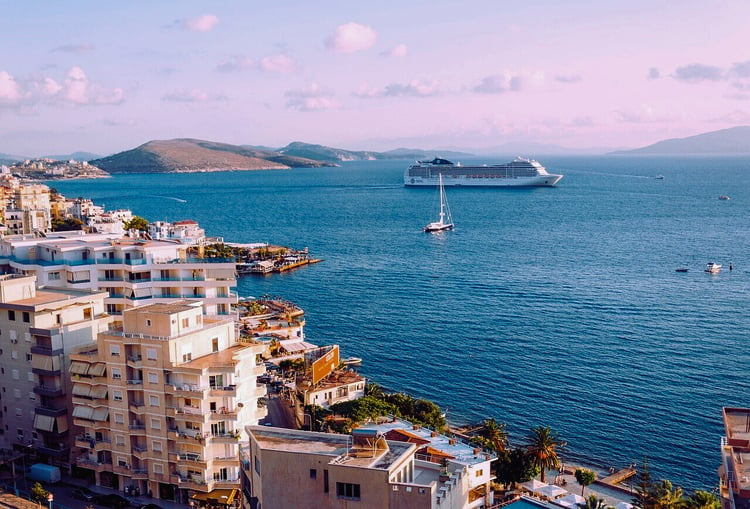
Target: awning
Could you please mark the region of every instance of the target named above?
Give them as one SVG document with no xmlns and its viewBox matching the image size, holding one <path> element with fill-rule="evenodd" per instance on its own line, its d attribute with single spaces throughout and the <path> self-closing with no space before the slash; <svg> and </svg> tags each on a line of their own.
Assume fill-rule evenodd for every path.
<svg viewBox="0 0 750 509">
<path fill-rule="evenodd" d="M 70 368 L 70 374 L 80 374 L 84 375 L 88 372 L 90 365 L 87 363 L 79 361 L 72 361 Z"/>
<path fill-rule="evenodd" d="M 44 415 L 36 414 L 34 421 L 34 428 L 39 430 L 48 431 L 52 431 L 54 424 L 55 420 L 53 417 Z"/>
<path fill-rule="evenodd" d="M 59 433 L 63 433 L 67 431 L 68 430 L 68 426 L 67 417 L 65 416 L 59 416 L 55 418 L 56 425 L 56 429 L 55 431 Z"/>
<path fill-rule="evenodd" d="M 90 420 L 93 413 L 93 409 L 92 407 L 76 405 L 73 410 L 72 416 L 75 418 L 80 418 Z"/>
<path fill-rule="evenodd" d="M 75 396 L 84 397 L 90 397 L 92 388 L 93 387 L 87 384 L 78 383 L 73 384 L 72 394 Z"/>
<path fill-rule="evenodd" d="M 98 386 L 94 386 L 91 392 L 91 397 L 94 398 L 98 399 L 102 399 L 107 397 L 107 386 L 101 385 L 96 385 Z"/>
<path fill-rule="evenodd" d="M 105 364 L 101 363 L 99 363 L 92 365 L 89 369 L 89 375 L 96 376 L 102 376 L 104 373 L 106 368 Z"/>
<path fill-rule="evenodd" d="M 109 410 L 107 407 L 101 407 L 94 409 L 92 415 L 92 419 L 96 421 L 106 421 L 108 420 L 108 416 Z"/>
<path fill-rule="evenodd" d="M 192 495 L 191 499 L 208 502 L 209 500 L 213 503 L 217 503 L 223 505 L 232 505 L 238 493 L 238 489 L 219 489 L 206 493 L 196 493 Z"/>
</svg>

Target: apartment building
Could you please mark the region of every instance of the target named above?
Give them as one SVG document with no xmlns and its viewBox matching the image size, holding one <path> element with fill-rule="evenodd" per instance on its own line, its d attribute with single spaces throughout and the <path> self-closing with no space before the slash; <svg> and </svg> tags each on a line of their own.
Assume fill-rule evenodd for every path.
<svg viewBox="0 0 750 509">
<path fill-rule="evenodd" d="M 103 312 L 106 293 L 64 289 L 36 288 L 34 276 L 2 275 L 0 279 L 0 400 L 2 407 L 0 414 L 0 449 L 11 449 L 34 457 L 34 460 L 59 466 L 65 471 L 69 470 L 69 455 L 72 445 L 69 376 L 69 352 L 76 347 L 93 344 L 98 333 L 107 329 L 112 318 Z"/>
<path fill-rule="evenodd" d="M 12 272 L 35 275 L 40 285 L 107 291 L 106 310 L 109 314 L 119 316 L 124 310 L 145 304 L 159 302 L 165 303 L 180 299 L 199 301 L 203 304 L 205 315 L 228 315 L 231 311 L 231 306 L 237 302 L 237 295 L 230 289 L 236 285 L 235 264 L 231 262 L 212 263 L 211 258 L 192 258 L 187 254 L 188 247 L 176 241 L 160 241 L 124 238 L 117 234 L 85 234 L 81 232 L 53 232 L 42 238 L 29 235 L 10 235 L 0 239 L 0 267 L 4 266 L 7 272 Z"/>
<path fill-rule="evenodd" d="M 100 334 L 95 348 L 82 349 L 72 356 L 74 423 L 84 430 L 76 439 L 78 474 L 96 484 L 121 490 L 127 494 L 150 494 L 155 498 L 187 503 L 191 500 L 211 498 L 219 490 L 237 490 L 239 486 L 239 443 L 246 435 L 245 426 L 257 424 L 268 411 L 257 402 L 266 392 L 265 385 L 257 384 L 257 377 L 266 371 L 260 355 L 264 346 L 238 342 L 234 322 L 228 317 L 210 317 L 203 315 L 201 302 L 180 301 L 168 304 L 152 304 L 123 311 L 122 330 L 111 330 Z"/>
<path fill-rule="evenodd" d="M 5 212 L 5 222 L 9 232 L 17 234 L 24 234 L 49 231 L 51 227 L 50 191 L 48 186 L 41 184 L 16 183 Z"/>
<path fill-rule="evenodd" d="M 734 509 L 750 507 L 750 408 L 723 407 L 722 414 L 725 434 L 721 440 L 721 465 L 718 470 L 720 483 L 720 497 L 722 509 Z"/>
<path fill-rule="evenodd" d="M 354 429 L 351 435 L 343 435 L 253 426 L 248 427 L 249 446 L 242 451 L 243 499 L 244 506 L 253 509 L 270 509 L 296 507 L 314 507 L 322 509 L 333 509 L 357 507 L 374 507 L 396 509 L 474 509 L 492 507 L 494 500 L 489 486 L 492 479 L 490 466 L 495 457 L 470 445 L 403 421 L 396 420 L 380 425 Z"/>
</svg>

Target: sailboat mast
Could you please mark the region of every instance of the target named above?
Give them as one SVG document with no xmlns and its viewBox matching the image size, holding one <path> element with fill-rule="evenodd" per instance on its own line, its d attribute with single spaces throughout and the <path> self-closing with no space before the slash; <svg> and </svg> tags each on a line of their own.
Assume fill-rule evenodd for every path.
<svg viewBox="0 0 750 509">
<path fill-rule="evenodd" d="M 442 181 L 442 173 L 439 173 L 439 183 L 440 205 L 440 211 L 439 215 L 440 219 L 439 220 L 440 224 L 444 224 L 444 215 L 445 217 L 444 208 L 444 191 Z"/>
</svg>

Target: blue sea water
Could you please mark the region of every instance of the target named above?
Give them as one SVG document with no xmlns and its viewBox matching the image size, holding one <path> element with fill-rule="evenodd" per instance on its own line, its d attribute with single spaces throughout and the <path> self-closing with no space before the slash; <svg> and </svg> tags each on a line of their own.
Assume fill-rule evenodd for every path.
<svg viewBox="0 0 750 509">
<path fill-rule="evenodd" d="M 747 338 L 750 324 L 750 240 L 748 236 L 750 158 L 636 158 L 608 157 L 546 157 L 541 161 L 550 171 L 566 174 L 556 189 L 446 189 L 457 229 L 440 235 L 423 234 L 420 228 L 437 216 L 437 191 L 402 187 L 402 173 L 408 161 L 345 162 L 341 167 L 279 171 L 117 176 L 110 179 L 50 182 L 67 197 L 85 196 L 110 209 L 129 208 L 150 220 L 196 219 L 211 234 L 236 242 L 264 242 L 308 249 L 325 262 L 282 274 L 241 278 L 238 290 L 241 296 L 278 295 L 300 304 L 306 311 L 308 340 L 318 344 L 339 343 L 345 356 L 363 357 L 362 373 L 389 389 L 406 391 L 439 402 L 452 422 L 473 422 L 490 416 L 506 422 L 513 441 L 519 444 L 532 426 L 549 425 L 568 441 L 563 460 L 605 468 L 638 462 L 647 455 L 655 478 L 667 478 L 688 489 L 717 485 L 722 406 L 750 405 Z M 718 276 L 702 272 L 709 260 L 725 264 Z M 691 269 L 686 273 L 675 273 L 677 266 Z"/>
</svg>

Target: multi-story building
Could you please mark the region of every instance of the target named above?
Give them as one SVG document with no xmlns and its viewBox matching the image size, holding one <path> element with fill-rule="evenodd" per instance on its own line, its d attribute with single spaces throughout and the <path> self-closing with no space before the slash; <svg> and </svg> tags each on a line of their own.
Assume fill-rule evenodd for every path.
<svg viewBox="0 0 750 509">
<path fill-rule="evenodd" d="M 124 310 L 144 304 L 187 299 L 202 302 L 205 314 L 228 315 L 232 305 L 237 302 L 237 296 L 231 289 L 236 283 L 234 262 L 221 261 L 214 263 L 212 258 L 188 258 L 188 247 L 176 241 L 159 241 L 125 238 L 115 234 L 84 234 L 80 232 L 53 232 L 43 238 L 27 235 L 10 235 L 0 239 L 0 267 L 5 266 L 7 271 L 35 275 L 40 285 L 93 290 L 105 290 L 110 293 L 105 302 L 107 313 L 120 316 Z"/>
<path fill-rule="evenodd" d="M 36 460 L 60 466 L 66 472 L 69 468 L 69 454 L 72 445 L 70 404 L 71 398 L 68 375 L 70 350 L 79 346 L 93 344 L 98 333 L 107 329 L 112 318 L 103 312 L 106 293 L 64 289 L 36 288 L 34 276 L 4 275 L 0 277 L 0 381 L 3 407 L 0 419 L 0 448 L 35 454 Z"/>
<path fill-rule="evenodd" d="M 167 240 L 169 239 L 178 240 L 184 244 L 193 245 L 199 245 L 204 243 L 205 239 L 205 230 L 199 227 L 199 224 L 193 220 L 183 220 L 172 223 L 159 221 L 150 223 L 148 227 L 148 234 L 155 240 Z"/>
<path fill-rule="evenodd" d="M 394 421 L 382 425 L 354 429 L 351 436 L 255 426 L 248 427 L 249 446 L 242 451 L 243 492 L 245 507 L 269 509 L 296 507 L 313 507 L 323 509 L 355 507 L 380 507 L 394 509 L 471 509 L 491 507 L 494 501 L 490 485 L 492 479 L 490 466 L 495 457 L 473 446 L 403 421 Z"/>
<path fill-rule="evenodd" d="M 239 488 L 239 444 L 247 425 L 256 424 L 267 414 L 257 401 L 265 394 L 265 386 L 257 383 L 257 377 L 266 371 L 260 355 L 263 346 L 238 342 L 234 321 L 228 318 L 203 316 L 200 302 L 180 301 L 172 304 L 153 304 L 124 311 L 122 330 L 111 330 L 100 334 L 96 346 L 72 356 L 74 423 L 85 430 L 74 442 L 83 452 L 75 460 L 81 472 L 98 485 L 185 503 L 192 499 L 214 497 L 217 490 L 235 490 Z"/>
<path fill-rule="evenodd" d="M 721 441 L 721 456 L 722 462 L 719 469 L 721 505 L 723 509 L 742 509 L 750 507 L 750 408 L 742 408 L 724 407 L 722 411 L 725 435 Z"/>
<path fill-rule="evenodd" d="M 45 232 L 50 230 L 51 223 L 50 191 L 48 186 L 41 184 L 18 183 L 13 189 L 13 193 L 5 213 L 6 226 L 11 233 L 20 233 Z"/>
</svg>

